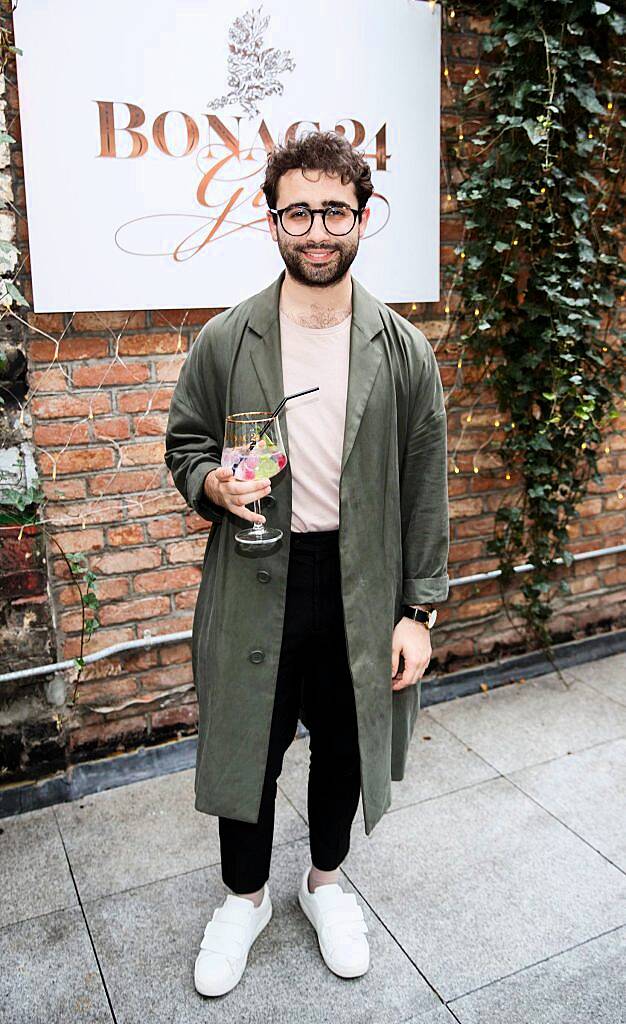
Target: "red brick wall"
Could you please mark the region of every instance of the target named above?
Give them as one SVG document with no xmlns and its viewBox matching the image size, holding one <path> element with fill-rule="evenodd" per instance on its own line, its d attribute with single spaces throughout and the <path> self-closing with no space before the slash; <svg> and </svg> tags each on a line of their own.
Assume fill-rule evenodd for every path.
<svg viewBox="0 0 626 1024">
<path fill-rule="evenodd" d="M 164 435 L 171 392 L 186 354 L 200 326 L 217 310 L 163 311 L 25 315 L 27 320 L 28 393 L 26 410 L 47 500 L 43 516 L 56 541 L 68 552 L 84 551 L 97 578 L 101 625 L 85 649 L 85 654 L 120 641 L 190 629 L 208 524 L 185 507 L 163 461 Z M 77 706 L 61 715 L 69 761 L 195 731 L 196 709 L 188 642 L 114 657 L 87 667 L 79 685 Z M 465 430 L 455 460 L 461 472 L 450 472 L 451 526 L 450 574 L 452 578 L 496 568 L 496 562 L 484 553 L 503 493 L 519 481 L 506 481 L 498 456 L 498 431 L 492 427 L 497 414 L 493 395 L 487 391 Z M 452 669 L 525 648 L 503 609 L 497 580 L 451 588 L 450 599 L 441 610 L 434 646 L 433 664 Z M 553 622 L 555 640 L 573 638 L 625 624 L 626 573 L 624 556 L 608 556 L 575 564 L 566 572 L 574 595 L 562 601 Z M 601 460 L 604 483 L 594 486 L 570 532 L 572 551 L 584 551 L 624 540 L 625 511 L 616 491 L 626 472 L 624 421 L 612 437 L 610 453 Z M 48 569 L 59 659 L 79 655 L 81 618 L 79 598 L 56 544 L 48 542 Z M 9 131 L 18 140 L 13 149 L 13 179 L 18 218 L 18 244 L 26 260 L 18 284 L 30 302 L 27 212 L 25 206 L 14 66 L 9 65 Z M 457 19 L 457 31 L 446 40 L 450 81 L 460 84 L 473 74 L 482 19 Z M 393 306 L 419 325 L 434 346 L 447 332 L 444 302 Z M 461 223 L 442 174 L 441 260 L 444 265 L 456 260 L 454 247 L 461 237 Z M 458 351 L 453 338 L 437 350 L 444 385 L 448 391 L 456 380 Z M 455 392 L 464 405 L 449 405 L 449 449 L 456 451 L 469 399 Z M 443 126 L 455 119 L 442 84 Z M 485 442 L 478 475 L 472 471 L 472 457 Z M 68 699 L 74 691 L 69 673 Z"/>
</svg>

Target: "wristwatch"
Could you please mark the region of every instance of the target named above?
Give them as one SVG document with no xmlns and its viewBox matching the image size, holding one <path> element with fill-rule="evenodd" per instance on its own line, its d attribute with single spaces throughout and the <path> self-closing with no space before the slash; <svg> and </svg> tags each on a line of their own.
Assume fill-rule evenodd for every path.
<svg viewBox="0 0 626 1024">
<path fill-rule="evenodd" d="M 402 604 L 402 615 L 420 622 L 429 630 L 433 628 L 437 617 L 437 610 L 433 608 L 427 611 L 421 608 L 416 608 L 410 605 Z"/>
</svg>

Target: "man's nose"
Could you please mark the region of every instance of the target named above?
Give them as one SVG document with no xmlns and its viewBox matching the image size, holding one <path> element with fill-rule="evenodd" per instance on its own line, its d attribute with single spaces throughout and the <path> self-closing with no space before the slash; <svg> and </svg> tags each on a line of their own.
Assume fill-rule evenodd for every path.
<svg viewBox="0 0 626 1024">
<path fill-rule="evenodd" d="M 327 245 L 332 241 L 332 237 L 326 230 L 324 226 L 321 214 L 316 214 L 313 219 L 313 223 L 306 237 L 309 243 L 324 243 Z"/>
</svg>

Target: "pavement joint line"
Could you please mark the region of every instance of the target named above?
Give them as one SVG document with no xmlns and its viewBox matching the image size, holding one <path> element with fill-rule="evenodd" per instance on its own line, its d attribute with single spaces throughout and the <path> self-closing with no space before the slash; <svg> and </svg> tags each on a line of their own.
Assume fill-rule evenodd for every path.
<svg viewBox="0 0 626 1024">
<path fill-rule="evenodd" d="M 626 738 L 626 734 L 620 733 L 613 737 L 596 741 L 585 746 L 575 748 L 562 754 L 557 754 L 544 760 L 525 764 L 504 772 L 497 768 L 482 754 L 475 749 L 446 723 L 435 719 L 436 724 L 447 731 L 454 739 L 463 744 L 466 749 L 482 760 L 484 764 L 503 777 L 508 778 L 510 774 L 520 771 L 545 765 L 557 760 L 593 749 L 606 743 L 611 743 L 621 739 Z M 625 705 L 618 703 L 621 708 Z"/>
<path fill-rule="evenodd" d="M 0 926 L 0 934 L 13 926 L 47 917 L 56 913 L 63 913 L 70 910 L 97 903 L 102 900 L 111 899 L 146 888 L 152 885 L 156 885 L 162 882 L 171 881 L 198 872 L 220 867 L 221 861 L 216 861 L 173 874 L 166 875 L 141 883 L 95 896 L 81 897 L 70 865 L 70 871 L 79 902 L 75 904 L 56 908 L 20 918 Z M 273 847 L 274 850 L 300 842 L 309 837 L 307 835 L 294 838 L 275 843 Z"/>
<path fill-rule="evenodd" d="M 445 1001 L 435 986 L 427 977 L 423 971 L 413 959 L 380 915 L 352 879 L 345 868 L 339 867 L 342 873 L 353 887 L 371 912 L 401 951 L 413 966 L 416 971 L 445 1007 Z"/>
<path fill-rule="evenodd" d="M 584 939 L 579 942 L 515 970 L 498 978 L 478 986 L 452 998 L 446 1005 L 447 1009 L 451 1009 L 451 1004 L 477 992 L 491 987 L 496 984 L 535 968 L 541 964 L 548 962 L 564 955 L 572 951 L 613 933 L 617 932 L 626 927 L 626 922 L 602 932 Z"/>
<path fill-rule="evenodd" d="M 59 836 L 66 859 L 68 869 L 73 883 L 81 914 L 101 980 L 102 987 L 109 1007 L 113 1024 L 117 1024 L 117 1017 L 115 1013 L 103 970 L 93 936 L 88 922 L 83 903 L 66 846 L 63 834 L 56 814 L 53 807 L 53 815 Z"/>
<path fill-rule="evenodd" d="M 593 846 L 591 842 L 581 835 L 571 826 L 559 818 L 557 814 L 547 808 L 536 798 L 531 794 L 527 792 L 511 778 L 507 780 L 522 794 L 529 799 L 574 836 L 597 854 L 606 862 L 619 871 L 622 875 L 626 875 L 626 871 L 619 865 L 614 862 L 605 854 L 600 850 Z"/>
<path fill-rule="evenodd" d="M 594 684 L 575 675 L 573 675 L 574 681 L 586 688 L 593 691 L 593 693 L 611 701 L 621 707 L 626 706 L 626 704 L 611 694 L 606 693 L 600 689 L 597 688 Z"/>
</svg>

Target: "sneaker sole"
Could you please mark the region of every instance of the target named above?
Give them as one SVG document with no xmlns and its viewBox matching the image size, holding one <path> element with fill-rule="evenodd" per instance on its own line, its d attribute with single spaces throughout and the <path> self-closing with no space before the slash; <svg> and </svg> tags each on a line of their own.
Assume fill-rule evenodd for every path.
<svg viewBox="0 0 626 1024">
<path fill-rule="evenodd" d="M 253 937 L 242 966 L 239 975 L 232 984 L 226 988 L 219 991 L 206 991 L 199 985 L 194 973 L 194 982 L 196 990 L 202 995 L 207 996 L 220 996 L 225 994 L 232 990 L 238 984 L 242 977 L 246 967 L 250 950 L 257 938 L 270 921 L 273 913 L 273 907 L 271 901 L 268 910 L 263 918 L 259 922 L 254 932 Z"/>
<path fill-rule="evenodd" d="M 342 969 L 333 966 L 332 959 L 325 954 L 315 922 L 310 913 L 300 893 L 298 893 L 298 901 L 302 910 L 314 929 L 317 939 L 320 952 L 326 964 L 333 973 L 340 977 L 347 978 L 359 977 L 366 973 L 369 968 L 369 964 L 364 968 L 346 972 Z"/>
</svg>

